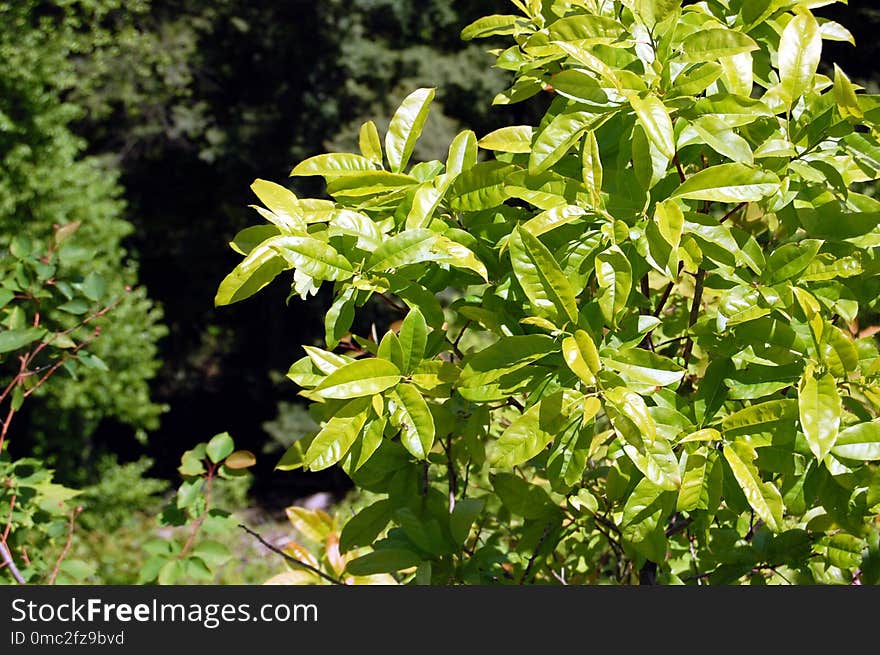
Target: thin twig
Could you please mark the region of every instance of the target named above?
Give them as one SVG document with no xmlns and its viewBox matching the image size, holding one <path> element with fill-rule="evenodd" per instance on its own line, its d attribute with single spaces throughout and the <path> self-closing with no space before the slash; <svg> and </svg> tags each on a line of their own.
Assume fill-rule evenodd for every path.
<svg viewBox="0 0 880 655">
<path fill-rule="evenodd" d="M 48 585 L 54 585 L 62 563 L 69 553 L 75 528 L 75 522 L 76 518 L 83 510 L 82 506 L 79 506 L 71 511 L 67 538 L 63 549 L 57 560 L 49 578 Z"/>
<path fill-rule="evenodd" d="M 686 181 L 687 178 L 681 165 L 679 157 L 677 151 L 674 157 L 673 161 L 675 165 L 679 176 L 682 183 Z"/>
<path fill-rule="evenodd" d="M 292 563 L 306 569 L 333 584 L 344 586 L 347 584 L 343 581 L 335 578 L 312 566 L 305 562 L 301 561 L 267 541 L 258 533 L 243 524 L 239 524 L 239 527 L 259 541 L 264 546 L 273 552 L 281 556 Z"/>
<path fill-rule="evenodd" d="M 699 316 L 700 308 L 704 289 L 705 273 L 704 269 L 699 269 L 696 277 L 694 295 L 689 318 L 689 330 L 694 326 Z M 685 344 L 683 355 L 685 372 L 687 370 L 692 354 L 694 342 L 692 336 L 689 336 Z"/>
<path fill-rule="evenodd" d="M 11 574 L 18 584 L 25 585 L 26 581 L 16 566 L 8 547 L 5 542 L 0 542 L 0 554 L 6 566 L 8 566 Z"/>
<path fill-rule="evenodd" d="M 519 582 L 520 585 L 525 584 L 528 578 L 532 568 L 538 556 L 540 551 L 549 535 L 553 523 L 548 522 L 544 529 L 543 533 L 530 558 L 527 564 L 527 566 Z"/>
<path fill-rule="evenodd" d="M 386 295 L 381 293 L 377 293 L 378 297 L 384 302 L 396 311 L 404 314 L 408 313 L 408 309 L 402 306 L 395 302 Z"/>
<path fill-rule="evenodd" d="M 742 202 L 737 205 L 731 210 L 722 217 L 718 222 L 723 223 L 740 210 L 747 206 L 750 203 L 746 202 Z"/>
</svg>

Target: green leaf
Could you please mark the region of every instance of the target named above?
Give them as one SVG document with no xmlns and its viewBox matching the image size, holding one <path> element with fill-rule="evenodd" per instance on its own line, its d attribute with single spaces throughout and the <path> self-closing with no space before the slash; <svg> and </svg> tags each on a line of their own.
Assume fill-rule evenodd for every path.
<svg viewBox="0 0 880 655">
<path fill-rule="evenodd" d="M 672 122 L 667 108 L 656 95 L 649 93 L 643 98 L 634 94 L 629 97 L 630 104 L 636 115 L 638 122 L 642 127 L 651 143 L 668 159 L 672 159 L 676 153 L 675 139 Z"/>
<path fill-rule="evenodd" d="M 449 207 L 456 211 L 477 211 L 496 207 L 504 203 L 509 196 L 505 186 L 505 181 L 509 175 L 519 168 L 500 161 L 490 161 L 477 164 L 472 168 L 459 175 L 455 180 L 449 190 Z"/>
<path fill-rule="evenodd" d="M 403 321 L 398 335 L 403 355 L 403 374 L 410 374 L 414 368 L 419 365 L 424 357 L 428 336 L 427 322 L 421 312 L 417 308 L 410 311 Z"/>
<path fill-rule="evenodd" d="M 173 559 L 166 562 L 161 568 L 158 573 L 158 581 L 160 585 L 173 585 L 177 584 L 179 580 L 185 573 L 185 563 L 181 560 L 177 559 Z"/>
<path fill-rule="evenodd" d="M 818 23 L 810 11 L 804 8 L 798 8 L 793 19 L 787 24 L 781 36 L 778 54 L 778 61 L 781 96 L 787 109 L 791 107 L 797 99 L 812 89 L 814 79 L 821 57 L 822 39 Z"/>
<path fill-rule="evenodd" d="M 234 443 L 227 431 L 214 436 L 208 443 L 205 452 L 212 462 L 216 464 L 221 462 L 234 451 Z"/>
<path fill-rule="evenodd" d="M 282 226 L 290 228 L 296 226 L 300 221 L 301 212 L 298 206 L 298 200 L 294 193 L 286 188 L 270 181 L 258 179 L 251 184 L 251 189 L 264 205 L 281 220 Z"/>
<path fill-rule="evenodd" d="M 588 333 L 582 330 L 577 330 L 572 337 L 566 337 L 562 343 L 562 352 L 567 365 L 584 383 L 590 386 L 594 385 L 596 381 L 595 376 L 601 368 L 601 364 L 598 352 L 594 342 Z"/>
<path fill-rule="evenodd" d="M 798 403 L 801 427 L 811 451 L 819 461 L 823 460 L 833 447 L 838 436 L 842 407 L 840 397 L 834 377 L 828 372 L 817 379 L 809 366 L 800 383 Z"/>
<path fill-rule="evenodd" d="M 351 277 L 354 271 L 351 263 L 326 242 L 308 236 L 281 236 L 266 242 L 291 266 L 316 279 L 334 281 L 345 280 Z"/>
<path fill-rule="evenodd" d="M 332 153 L 314 156 L 298 164 L 291 172 L 290 176 L 323 176 L 327 178 L 332 178 L 348 176 L 376 170 L 376 165 L 369 159 L 360 155 L 345 153 Z"/>
<path fill-rule="evenodd" d="M 31 344 L 43 338 L 48 333 L 44 328 L 27 328 L 7 330 L 0 332 L 0 353 L 15 351 Z"/>
<path fill-rule="evenodd" d="M 398 173 L 403 171 L 409 160 L 426 121 L 430 110 L 430 105 L 435 96 L 435 88 L 421 88 L 410 94 L 403 102 L 394 115 L 387 131 L 385 141 L 386 155 L 392 172 Z"/>
<path fill-rule="evenodd" d="M 821 240 L 805 239 L 797 243 L 786 244 L 774 250 L 767 260 L 767 284 L 777 284 L 784 281 L 797 279 L 812 263 L 823 244 Z"/>
<path fill-rule="evenodd" d="M 432 248 L 437 238 L 437 234 L 425 228 L 414 228 L 405 230 L 384 241 L 372 255 L 368 263 L 368 270 L 386 270 L 433 259 Z"/>
<path fill-rule="evenodd" d="M 495 444 L 489 460 L 491 465 L 497 468 L 510 469 L 526 462 L 540 453 L 558 434 L 562 430 L 571 407 L 566 405 L 563 392 L 556 392 L 536 403 L 511 423 L 504 431 Z"/>
<path fill-rule="evenodd" d="M 419 459 L 427 459 L 434 442 L 435 434 L 435 427 L 433 417 L 421 393 L 412 384 L 401 384 L 390 394 L 389 399 L 396 404 L 393 416 L 395 421 L 401 428 L 401 442 L 412 455 Z"/>
<path fill-rule="evenodd" d="M 834 79 L 833 94 L 840 114 L 845 118 L 849 118 L 860 119 L 864 117 L 864 113 L 859 103 L 858 97 L 854 86 L 844 72 L 835 63 L 834 68 Z"/>
<path fill-rule="evenodd" d="M 478 157 L 478 148 L 475 132 L 467 130 L 460 133 L 452 142 L 449 149 L 446 166 L 446 175 L 453 177 L 458 175 L 465 171 L 470 170 L 476 164 Z"/>
<path fill-rule="evenodd" d="M 579 315 L 574 291 L 551 252 L 538 239 L 528 232 L 515 228 L 509 243 L 512 268 L 518 282 L 533 306 L 540 315 L 545 316 L 559 326 L 565 322 L 576 323 Z"/>
<path fill-rule="evenodd" d="M 192 550 L 192 554 L 205 562 L 209 567 L 221 567 L 234 557 L 232 552 L 225 544 L 211 540 L 205 540 L 198 543 L 198 545 Z"/>
<path fill-rule="evenodd" d="M 352 287 L 348 287 L 334 301 L 326 313 L 324 322 L 327 347 L 331 349 L 337 347 L 340 341 L 350 331 L 355 315 L 356 290 Z"/>
<path fill-rule="evenodd" d="M 107 284 L 103 276 L 95 272 L 90 272 L 85 278 L 82 284 L 82 290 L 85 296 L 90 300 L 94 302 L 98 302 L 103 298 L 107 291 Z"/>
<path fill-rule="evenodd" d="M 488 347 L 468 357 L 460 379 L 461 387 L 480 387 L 491 383 L 506 374 L 513 372 L 557 351 L 558 347 L 553 338 L 543 335 L 506 336 Z"/>
<path fill-rule="evenodd" d="M 686 455 L 685 468 L 677 500 L 676 510 L 690 512 L 700 507 L 706 481 L 709 472 L 708 459 L 709 450 L 705 445 Z"/>
<path fill-rule="evenodd" d="M 724 446 L 724 455 L 738 484 L 742 490 L 749 504 L 772 532 L 777 532 L 781 530 L 784 507 L 781 494 L 774 484 L 762 480 L 759 472 L 753 463 L 757 455 L 756 450 L 744 442 L 734 442 Z"/>
<path fill-rule="evenodd" d="M 692 175 L 674 191 L 672 197 L 709 201 L 734 203 L 758 201 L 766 197 L 777 193 L 780 187 L 780 180 L 775 174 L 758 168 L 739 163 L 728 163 L 709 167 Z"/>
<path fill-rule="evenodd" d="M 343 406 L 325 425 L 311 443 L 305 454 L 303 466 L 313 471 L 326 469 L 340 461 L 348 452 L 364 426 L 371 410 L 370 398 L 356 398 Z"/>
<path fill-rule="evenodd" d="M 378 536 L 385 528 L 392 518 L 393 506 L 390 500 L 382 499 L 364 508 L 347 521 L 340 534 L 339 547 L 343 554 L 353 549 L 372 545 Z"/>
<path fill-rule="evenodd" d="M 621 522 L 623 530 L 622 535 L 627 542 L 638 545 L 649 540 L 653 532 L 658 528 L 665 510 L 662 500 L 664 489 L 654 484 L 648 478 L 643 478 L 635 487 L 624 505 Z"/>
<path fill-rule="evenodd" d="M 684 370 L 668 358 L 640 348 L 628 348 L 626 349 L 618 350 L 602 358 L 602 362 L 606 367 L 619 372 L 625 379 L 644 384 L 660 386 L 668 386 L 679 382 L 684 375 Z"/>
<path fill-rule="evenodd" d="M 400 370 L 392 363 L 383 359 L 367 358 L 349 363 L 330 374 L 312 392 L 324 398 L 346 399 L 372 395 L 386 390 L 398 384 L 402 376 Z"/>
<path fill-rule="evenodd" d="M 249 468 L 255 465 L 257 461 L 255 456 L 251 451 L 245 450 L 239 450 L 230 454 L 225 460 L 224 465 L 228 468 L 234 470 L 239 470 Z"/>
<path fill-rule="evenodd" d="M 736 412 L 724 418 L 722 422 L 722 426 L 725 432 L 744 429 L 783 420 L 793 420 L 797 415 L 798 404 L 796 400 L 790 399 L 769 401 L 751 406 Z"/>
<path fill-rule="evenodd" d="M 478 19 L 463 29 L 461 33 L 461 38 L 466 41 L 481 38 L 486 38 L 492 36 L 515 34 L 521 30 L 520 24 L 525 24 L 524 18 L 513 15 L 500 15 L 496 14 L 482 17 Z"/>
<path fill-rule="evenodd" d="M 528 233 L 535 237 L 539 236 L 578 219 L 586 215 L 586 211 L 578 206 L 572 205 L 559 205 L 543 212 L 528 220 L 520 226 L 520 230 Z"/>
<path fill-rule="evenodd" d="M 460 500 L 456 501 L 455 506 L 450 516 L 450 529 L 451 535 L 456 544 L 464 545 L 470 533 L 473 524 L 482 512 L 485 506 L 485 501 L 481 499 L 471 498 L 465 498 Z"/>
<path fill-rule="evenodd" d="M 617 317 L 626 308 L 632 286 L 632 269 L 629 260 L 617 246 L 612 246 L 595 257 L 595 274 L 600 289 L 599 296 L 599 305 L 606 322 L 613 327 L 617 325 Z"/>
<path fill-rule="evenodd" d="M 587 111 L 576 111 L 572 112 L 564 112 L 558 115 L 542 130 L 538 133 L 531 150 L 528 169 L 530 175 L 538 175 L 557 163 L 580 139 L 584 132 L 593 127 L 601 120 L 602 116 Z"/>
<path fill-rule="evenodd" d="M 849 459 L 864 461 L 875 461 L 880 460 L 880 423 L 875 421 L 862 423 L 848 427 L 840 432 L 831 450 L 832 454 Z"/>
<path fill-rule="evenodd" d="M 383 154 L 378 129 L 373 121 L 368 121 L 362 124 L 359 134 L 359 146 L 362 155 L 378 166 L 382 166 Z"/>
<path fill-rule="evenodd" d="M 409 550 L 401 548 L 383 548 L 350 561 L 345 568 L 348 573 L 355 576 L 368 576 L 383 573 L 388 573 L 411 568 L 417 566 L 421 561 L 421 556 Z"/>
<path fill-rule="evenodd" d="M 499 473 L 491 477 L 493 487 L 504 505 L 510 512 L 528 519 L 537 519 L 544 518 L 558 511 L 558 509 L 545 490 L 538 486 L 529 483 L 514 474 L 506 473 Z"/>
<path fill-rule="evenodd" d="M 708 146 L 720 154 L 736 162 L 751 165 L 754 161 L 754 155 L 748 142 L 742 137 L 737 134 L 721 119 L 715 116 L 702 116 L 693 122 L 690 126 Z"/>
<path fill-rule="evenodd" d="M 494 131 L 481 138 L 478 143 L 481 148 L 488 150 L 512 153 L 530 153 L 533 134 L 533 127 L 526 125 L 519 126 L 508 126 Z"/>
<path fill-rule="evenodd" d="M 754 51 L 758 49 L 757 43 L 745 33 L 723 28 L 699 29 L 685 38 L 681 45 L 682 54 L 681 59 L 688 62 L 714 62 L 721 58 Z"/>
<path fill-rule="evenodd" d="M 641 449 L 644 441 L 653 441 L 657 439 L 657 428 L 644 400 L 641 396 L 623 387 L 617 387 L 605 392 L 606 410 L 615 429 L 630 443 Z"/>
</svg>

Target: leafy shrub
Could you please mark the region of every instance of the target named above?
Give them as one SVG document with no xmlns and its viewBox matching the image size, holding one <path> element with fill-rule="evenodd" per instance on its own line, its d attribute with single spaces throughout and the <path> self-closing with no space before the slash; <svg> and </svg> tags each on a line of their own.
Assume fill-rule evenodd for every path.
<svg viewBox="0 0 880 655">
<path fill-rule="evenodd" d="M 493 101 L 505 105 L 547 93 L 548 110 L 537 125 L 512 125 L 478 139 L 467 130 L 453 140 L 447 160 L 409 164 L 435 92 L 419 88 L 397 109 L 382 143 L 372 122 L 361 129 L 360 153 L 321 154 L 296 165 L 291 175 L 324 177 L 331 200 L 301 199 L 277 184 L 258 179 L 252 186 L 268 224 L 245 229 L 231 244 L 245 258 L 219 286 L 217 305 L 249 298 L 285 271 L 294 270 L 291 296 L 307 297 L 329 281 L 335 298 L 326 315 L 326 349 L 310 348 L 289 370 L 321 428 L 292 446 L 279 467 L 318 470 L 340 464 L 358 486 L 381 496 L 347 523 L 339 539 L 351 548 L 372 545 L 373 551 L 346 564 L 349 575 L 408 572 L 418 582 L 461 582 L 872 583 L 880 576 L 876 515 L 880 506 L 880 357 L 875 339 L 861 334 L 860 321 L 877 309 L 880 202 L 859 190 L 879 177 L 878 97 L 862 93 L 837 66 L 829 78 L 819 70 L 823 39 L 849 40 L 849 32 L 796 2 L 676 2 L 649 0 L 564 2 L 512 0 L 521 14 L 487 16 L 463 30 L 464 38 L 510 36 L 515 44 L 495 51 L 499 67 L 514 73 L 513 85 Z M 369 302 L 382 302 L 400 314 L 380 335 L 350 335 L 355 312 Z"/>
</svg>

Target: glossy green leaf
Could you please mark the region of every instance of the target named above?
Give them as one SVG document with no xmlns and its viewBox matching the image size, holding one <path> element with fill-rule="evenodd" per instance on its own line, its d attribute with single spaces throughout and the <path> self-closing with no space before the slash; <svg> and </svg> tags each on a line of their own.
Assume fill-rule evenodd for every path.
<svg viewBox="0 0 880 655">
<path fill-rule="evenodd" d="M 668 358 L 640 348 L 628 348 L 616 351 L 602 358 L 603 365 L 620 373 L 625 379 L 644 384 L 663 386 L 671 385 L 680 381 L 684 374 L 684 370 Z"/>
<path fill-rule="evenodd" d="M 382 165 L 383 155 L 378 129 L 373 121 L 366 121 L 361 127 L 359 133 L 359 147 L 362 155 L 374 163 L 380 166 Z"/>
<path fill-rule="evenodd" d="M 791 107 L 797 99 L 812 88 L 815 75 L 820 61 L 822 46 L 822 39 L 818 23 L 808 9 L 799 9 L 783 30 L 778 51 L 778 61 L 781 95 L 787 107 Z"/>
<path fill-rule="evenodd" d="M 562 343 L 562 351 L 567 365 L 586 385 L 595 385 L 595 376 L 601 368 L 601 363 L 597 349 L 594 342 L 588 333 L 582 330 L 577 330 L 572 337 L 566 337 Z"/>
<path fill-rule="evenodd" d="M 456 136 L 452 142 L 449 149 L 446 166 L 446 174 L 453 177 L 458 175 L 465 171 L 469 170 L 477 163 L 478 155 L 478 145 L 475 133 L 470 130 L 465 130 Z"/>
<path fill-rule="evenodd" d="M 842 408 L 841 400 L 834 377 L 830 374 L 824 374 L 817 379 L 809 367 L 801 380 L 798 403 L 801 426 L 811 451 L 820 462 L 831 450 L 838 436 Z"/>
<path fill-rule="evenodd" d="M 547 170 L 555 164 L 568 152 L 572 149 L 586 131 L 601 121 L 602 116 L 590 112 L 582 111 L 564 112 L 558 115 L 542 130 L 536 136 L 533 143 L 529 160 L 529 174 L 538 175 Z"/>
<path fill-rule="evenodd" d="M 533 135 L 533 127 L 524 125 L 522 126 L 510 126 L 498 129 L 488 134 L 479 140 L 479 145 L 482 149 L 511 153 L 530 153 Z"/>
<path fill-rule="evenodd" d="M 269 284 L 282 272 L 291 267 L 272 246 L 274 239 L 270 239 L 252 250 L 221 283 L 215 297 L 215 305 L 219 307 L 241 301 L 255 294 Z"/>
<path fill-rule="evenodd" d="M 393 505 L 388 499 L 382 499 L 362 509 L 347 521 L 340 534 L 339 547 L 343 554 L 356 548 L 370 546 L 392 519 Z"/>
<path fill-rule="evenodd" d="M 47 334 L 47 330 L 40 328 L 24 328 L 0 331 L 0 353 L 11 352 L 25 347 L 41 339 Z"/>
<path fill-rule="evenodd" d="M 599 298 L 599 304 L 606 321 L 612 326 L 616 326 L 618 316 L 626 306 L 632 289 L 632 270 L 630 262 L 621 250 L 616 245 L 597 255 L 595 259 L 595 274 L 600 289 Z"/>
<path fill-rule="evenodd" d="M 709 62 L 716 61 L 721 58 L 754 51 L 758 49 L 757 43 L 745 33 L 723 28 L 698 29 L 683 40 L 681 47 L 683 61 L 694 62 Z"/>
<path fill-rule="evenodd" d="M 327 243 L 311 237 L 303 236 L 280 236 L 267 243 L 291 266 L 304 273 L 319 280 L 344 280 L 350 278 L 354 271 L 352 264 Z"/>
<path fill-rule="evenodd" d="M 417 566 L 421 561 L 421 556 L 410 550 L 399 548 L 382 548 L 352 560 L 346 566 L 346 571 L 350 574 L 356 576 L 369 576 L 384 573 L 389 573 L 411 568 Z"/>
<path fill-rule="evenodd" d="M 234 444 L 232 439 L 228 433 L 224 432 L 216 435 L 208 442 L 205 452 L 213 463 L 217 464 L 221 462 L 234 451 Z"/>
<path fill-rule="evenodd" d="M 567 321 L 573 323 L 577 322 L 578 312 L 574 291 L 551 252 L 535 237 L 529 232 L 517 229 L 513 232 L 509 243 L 512 268 L 519 284 L 538 313 L 548 318 L 560 326 Z"/>
<path fill-rule="evenodd" d="M 430 105 L 435 95 L 435 88 L 423 88 L 417 90 L 409 95 L 394 114 L 386 134 L 385 143 L 386 155 L 392 172 L 398 173 L 403 171 L 409 161 L 416 143 L 420 136 L 430 110 Z"/>
<path fill-rule="evenodd" d="M 651 143 L 668 159 L 672 159 L 676 153 L 676 149 L 672 123 L 668 109 L 657 96 L 649 93 L 644 98 L 636 95 L 630 95 L 629 101 L 639 123 L 642 127 Z"/>
<path fill-rule="evenodd" d="M 427 324 L 423 315 L 418 309 L 412 309 L 403 321 L 398 335 L 403 353 L 403 372 L 409 374 L 424 358 L 428 335 Z"/>
<path fill-rule="evenodd" d="M 296 166 L 291 172 L 291 176 L 323 176 L 328 178 L 352 175 L 376 170 L 375 164 L 369 159 L 360 155 L 345 153 L 335 153 L 331 154 L 322 154 L 307 159 Z"/>
<path fill-rule="evenodd" d="M 401 372 L 395 365 L 388 361 L 375 358 L 368 358 L 354 361 L 338 369 L 329 375 L 314 389 L 314 393 L 325 398 L 346 399 L 372 395 L 386 390 L 396 385 L 401 379 Z"/>
<path fill-rule="evenodd" d="M 880 423 L 875 421 L 857 424 L 846 428 L 839 433 L 831 451 L 833 455 L 855 460 L 880 461 Z"/>
<path fill-rule="evenodd" d="M 419 459 L 426 459 L 433 445 L 435 436 L 435 424 L 431 413 L 422 395 L 412 384 L 401 384 L 390 394 L 389 399 L 395 403 L 394 418 L 401 429 L 401 442 L 412 455 Z"/>
<path fill-rule="evenodd" d="M 860 119 L 864 117 L 864 113 L 862 109 L 857 96 L 855 87 L 843 71 L 835 64 L 834 67 L 834 80 L 833 93 L 839 111 L 843 117 L 848 118 Z"/>
<path fill-rule="evenodd" d="M 532 363 L 557 351 L 558 347 L 552 338 L 544 335 L 507 336 L 488 347 L 467 358 L 462 373 L 460 382 L 463 387 L 479 387 L 495 381 L 500 377 Z"/>
<path fill-rule="evenodd" d="M 476 211 L 493 208 L 503 204 L 508 197 L 508 193 L 505 186 L 505 181 L 510 174 L 517 170 L 517 167 L 500 161 L 491 161 L 477 164 L 457 177 L 449 191 L 449 204 L 452 209 L 458 211 Z"/>
<path fill-rule="evenodd" d="M 757 455 L 754 448 L 747 444 L 740 442 L 734 442 L 724 446 L 723 453 L 737 482 L 742 490 L 749 504 L 754 510 L 756 515 L 762 519 L 770 530 L 774 532 L 781 530 L 784 507 L 780 492 L 773 483 L 762 480 L 760 473 L 753 463 Z"/>
<path fill-rule="evenodd" d="M 777 192 L 780 186 L 779 178 L 773 173 L 754 167 L 738 163 L 729 163 L 709 167 L 692 175 L 674 191 L 673 196 L 687 199 L 734 203 L 758 201 Z"/>
<path fill-rule="evenodd" d="M 430 230 L 422 228 L 415 228 L 403 231 L 384 241 L 381 245 L 372 255 L 368 262 L 368 270 L 386 270 L 431 260 L 432 256 L 432 248 L 438 236 Z"/>
<path fill-rule="evenodd" d="M 370 411 L 370 403 L 368 398 L 356 398 L 345 405 L 328 421 L 312 441 L 304 457 L 303 466 L 314 471 L 326 469 L 340 461 L 347 453 L 365 425 Z"/>
</svg>

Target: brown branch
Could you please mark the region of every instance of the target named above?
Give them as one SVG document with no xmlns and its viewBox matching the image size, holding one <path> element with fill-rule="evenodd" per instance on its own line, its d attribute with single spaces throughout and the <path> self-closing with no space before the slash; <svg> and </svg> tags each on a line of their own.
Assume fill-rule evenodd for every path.
<svg viewBox="0 0 880 655">
<path fill-rule="evenodd" d="M 664 290 L 657 307 L 653 313 L 654 318 L 659 318 L 659 316 L 663 310 L 666 304 L 675 285 L 675 281 L 671 281 Z"/>
<path fill-rule="evenodd" d="M 239 527 L 247 533 L 257 539 L 260 543 L 271 551 L 281 556 L 286 560 L 296 565 L 306 569 L 333 584 L 344 586 L 348 583 L 335 578 L 327 574 L 315 567 L 292 556 L 269 542 L 258 533 L 243 524 L 239 524 Z"/>
<path fill-rule="evenodd" d="M 217 468 L 217 464 L 210 464 L 208 470 L 207 475 L 205 479 L 206 483 L 205 496 L 205 506 L 204 511 L 193 523 L 191 531 L 177 559 L 183 559 L 188 553 L 193 544 L 194 540 L 205 520 L 208 514 L 210 506 L 213 476 Z"/>
<path fill-rule="evenodd" d="M 674 156 L 673 161 L 676 167 L 681 182 L 684 183 L 687 178 L 682 167 L 677 151 Z"/>
<path fill-rule="evenodd" d="M 383 293 L 377 293 L 378 297 L 384 302 L 396 311 L 400 313 L 407 314 L 409 310 L 395 302 Z"/>
<path fill-rule="evenodd" d="M 736 213 L 747 206 L 750 203 L 746 202 L 741 202 L 731 210 L 724 215 L 718 222 L 723 223 Z"/>
<path fill-rule="evenodd" d="M 57 560 L 49 578 L 48 585 L 54 585 L 62 563 L 69 553 L 75 528 L 75 519 L 83 510 L 82 506 L 79 506 L 70 512 L 69 527 L 66 542 L 62 551 Z"/>
</svg>

